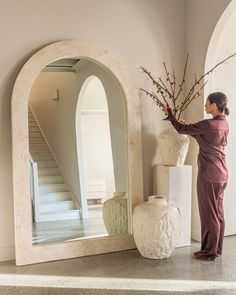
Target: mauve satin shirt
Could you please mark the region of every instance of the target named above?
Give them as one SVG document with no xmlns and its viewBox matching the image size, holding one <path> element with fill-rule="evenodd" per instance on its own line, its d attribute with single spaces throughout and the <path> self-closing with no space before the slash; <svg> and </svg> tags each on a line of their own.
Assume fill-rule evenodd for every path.
<svg viewBox="0 0 236 295">
<path fill-rule="evenodd" d="M 224 149 L 227 144 L 227 139 L 229 128 L 227 120 L 225 115 L 219 115 L 211 119 L 206 119 L 198 122 L 194 124 L 186 124 L 186 125 L 179 123 L 172 113 L 170 108 L 168 109 L 169 117 L 172 124 L 179 134 L 187 134 L 195 138 L 199 146 L 198 163 L 198 177 L 204 181 L 211 182 L 223 183 L 227 182 L 228 178 L 228 172 L 224 150 Z"/>
</svg>

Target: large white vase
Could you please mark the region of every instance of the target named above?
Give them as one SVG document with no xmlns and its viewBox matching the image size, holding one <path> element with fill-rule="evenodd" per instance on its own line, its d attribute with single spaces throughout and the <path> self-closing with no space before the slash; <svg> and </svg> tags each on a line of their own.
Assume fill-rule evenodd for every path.
<svg viewBox="0 0 236 295">
<path fill-rule="evenodd" d="M 116 192 L 115 194 L 114 192 L 114 197 L 107 200 L 103 203 L 103 218 L 105 227 L 109 235 L 116 235 L 127 234 L 128 232 L 128 217 L 127 204 L 127 200 L 126 193 L 124 192 Z"/>
<path fill-rule="evenodd" d="M 163 162 L 163 165 L 174 166 L 180 166 L 184 165 L 188 149 L 189 143 L 190 141 L 188 136 L 186 135 L 180 134 L 173 128 L 175 127 L 169 127 L 171 128 L 166 129 L 160 133 L 158 140 L 158 141 Z"/>
<path fill-rule="evenodd" d="M 176 246 L 180 235 L 180 226 L 181 216 L 179 210 L 175 207 L 168 204 L 166 197 L 158 196 L 150 196 L 147 202 L 142 203 L 135 207 L 133 214 L 133 232 L 134 238 L 137 248 L 142 256 L 146 258 L 157 259 L 161 259 L 169 257 Z"/>
</svg>

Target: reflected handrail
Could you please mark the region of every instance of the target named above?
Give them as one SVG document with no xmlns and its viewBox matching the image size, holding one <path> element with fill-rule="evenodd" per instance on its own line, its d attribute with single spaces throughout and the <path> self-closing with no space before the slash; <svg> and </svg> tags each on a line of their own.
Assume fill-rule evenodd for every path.
<svg viewBox="0 0 236 295">
<path fill-rule="evenodd" d="M 37 163 L 33 161 L 31 154 L 29 153 L 30 171 L 30 182 L 31 194 L 31 198 L 33 213 L 33 220 L 34 222 L 38 222 L 39 220 L 39 188 L 38 171 L 38 167 Z"/>
</svg>

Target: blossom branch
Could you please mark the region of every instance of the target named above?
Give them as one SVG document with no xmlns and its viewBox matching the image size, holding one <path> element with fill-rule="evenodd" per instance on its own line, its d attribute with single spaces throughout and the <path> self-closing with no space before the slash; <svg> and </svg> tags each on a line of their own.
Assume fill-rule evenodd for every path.
<svg viewBox="0 0 236 295">
<path fill-rule="evenodd" d="M 182 81 L 180 85 L 179 86 L 179 90 L 176 96 L 176 100 L 177 100 L 179 96 L 183 89 L 183 86 L 185 82 L 185 78 L 187 69 L 189 54 L 187 54 L 185 65 L 183 75 Z"/>
<path fill-rule="evenodd" d="M 140 68 L 142 69 L 144 73 L 148 75 L 148 76 L 152 81 L 153 85 L 154 85 L 161 88 L 164 92 L 167 92 L 171 97 L 171 94 L 168 89 L 165 89 L 161 84 L 157 82 L 151 74 L 151 73 L 147 71 L 144 67 L 141 66 Z"/>
<path fill-rule="evenodd" d="M 169 82 L 172 93 L 172 98 L 173 96 L 173 88 L 172 83 L 174 83 L 170 80 L 170 76 L 168 75 L 170 75 L 167 69 L 166 64 L 164 61 L 163 63 L 165 70 L 166 76 L 167 78 L 165 79 Z"/>
<path fill-rule="evenodd" d="M 194 93 L 189 100 L 180 111 L 178 115 L 178 120 L 180 117 L 182 112 L 187 108 L 190 103 L 201 95 L 201 92 L 200 91 L 204 88 L 208 81 L 206 81 L 199 89 L 199 90 Z"/>
<path fill-rule="evenodd" d="M 204 78 L 206 76 L 211 73 L 219 66 L 224 63 L 229 59 L 235 56 L 236 56 L 236 53 L 233 54 L 229 56 L 225 59 L 218 63 L 212 68 L 204 74 L 200 76 L 200 78 L 196 81 L 195 82 L 192 87 L 189 91 L 184 101 L 184 104 L 188 102 L 188 101 L 191 97 L 191 93 L 192 94 L 194 89 L 196 85 L 200 85 L 199 84 Z"/>
<path fill-rule="evenodd" d="M 218 63 L 208 71 L 202 75 L 198 78 L 195 72 L 194 77 L 194 81 L 192 85 L 187 94 L 183 100 L 181 104 L 177 104 L 177 100 L 182 92 L 184 87 L 189 55 L 187 55 L 184 68 L 182 80 L 179 85 L 179 89 L 176 94 L 177 78 L 173 69 L 172 78 L 170 78 L 170 74 L 165 63 L 163 63 L 167 80 L 170 86 L 170 90 L 166 83 L 165 83 L 161 77 L 156 80 L 149 71 L 144 68 L 145 67 L 140 67 L 142 70 L 148 77 L 152 82 L 153 85 L 157 88 L 156 93 L 152 92 L 152 93 L 144 89 L 141 89 L 144 93 L 151 97 L 159 107 L 163 107 L 164 104 L 169 105 L 168 100 L 172 102 L 173 106 L 173 110 L 174 114 L 178 114 L 179 119 L 184 110 L 188 107 L 190 103 L 201 95 L 201 91 L 204 87 L 206 85 L 207 81 L 201 86 L 205 77 L 211 73 L 218 67 L 225 62 L 231 58 L 236 56 L 236 52 Z"/>
<path fill-rule="evenodd" d="M 158 98 L 156 94 L 152 93 L 151 93 L 148 91 L 142 88 L 140 90 L 144 92 L 144 93 L 152 98 L 157 105 L 157 106 L 162 107 L 164 106 L 163 102 Z"/>
</svg>

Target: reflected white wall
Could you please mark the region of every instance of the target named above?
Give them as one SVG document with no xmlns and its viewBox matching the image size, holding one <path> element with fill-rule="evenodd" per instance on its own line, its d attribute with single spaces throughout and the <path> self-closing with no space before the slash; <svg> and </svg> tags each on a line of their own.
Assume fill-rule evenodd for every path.
<svg viewBox="0 0 236 295">
<path fill-rule="evenodd" d="M 33 85 L 31 92 L 29 101 L 40 125 L 42 131 L 45 136 L 62 174 L 68 187 L 80 204 L 80 190 L 78 166 L 76 161 L 77 157 L 75 134 L 75 109 L 77 89 L 75 74 L 71 72 L 41 72 Z M 59 89 L 59 100 L 53 100 L 55 89 Z"/>
</svg>

